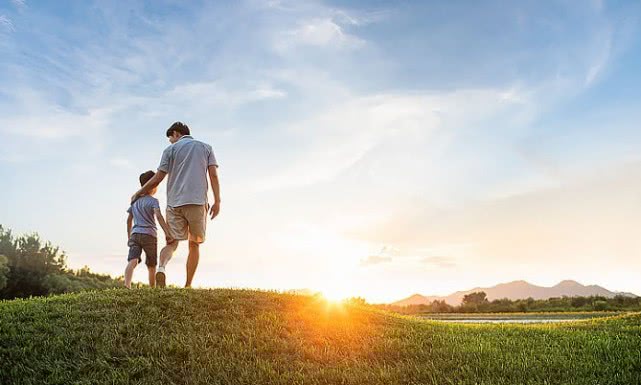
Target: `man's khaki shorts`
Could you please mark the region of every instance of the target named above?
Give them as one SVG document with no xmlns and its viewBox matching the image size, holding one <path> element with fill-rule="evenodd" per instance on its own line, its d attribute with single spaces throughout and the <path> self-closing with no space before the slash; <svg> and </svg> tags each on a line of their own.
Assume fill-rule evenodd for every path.
<svg viewBox="0 0 641 385">
<path fill-rule="evenodd" d="M 198 243 L 203 243 L 205 239 L 207 216 L 207 205 L 186 205 L 177 207 L 167 207 L 166 213 L 167 219 L 167 223 L 171 232 L 172 237 L 177 240 L 188 240 Z"/>
</svg>

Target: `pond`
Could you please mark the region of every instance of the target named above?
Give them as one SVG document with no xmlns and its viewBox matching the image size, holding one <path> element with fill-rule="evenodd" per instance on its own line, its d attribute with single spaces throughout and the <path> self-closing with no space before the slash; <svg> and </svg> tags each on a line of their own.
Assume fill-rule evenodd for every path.
<svg viewBox="0 0 641 385">
<path fill-rule="evenodd" d="M 612 312 L 606 313 L 602 312 L 594 313 L 537 313 L 529 314 L 525 313 L 509 314 L 506 313 L 498 314 L 427 314 L 419 315 L 420 318 L 424 319 L 441 321 L 455 323 L 519 323 L 523 324 L 538 323 L 555 323 L 585 320 L 613 316 L 619 314 Z"/>
</svg>

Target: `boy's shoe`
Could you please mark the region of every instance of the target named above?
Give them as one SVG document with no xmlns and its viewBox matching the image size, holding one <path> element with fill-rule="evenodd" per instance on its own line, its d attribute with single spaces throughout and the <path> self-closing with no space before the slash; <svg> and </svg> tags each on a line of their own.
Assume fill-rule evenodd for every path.
<svg viewBox="0 0 641 385">
<path fill-rule="evenodd" d="M 156 286 L 159 288 L 165 288 L 166 284 L 166 278 L 165 271 L 164 267 L 159 267 L 157 271 L 155 276 L 156 280 Z"/>
</svg>

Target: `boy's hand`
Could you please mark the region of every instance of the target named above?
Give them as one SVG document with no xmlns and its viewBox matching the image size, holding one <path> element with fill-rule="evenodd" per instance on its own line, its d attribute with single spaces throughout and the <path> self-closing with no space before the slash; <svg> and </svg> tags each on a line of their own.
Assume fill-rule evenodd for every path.
<svg viewBox="0 0 641 385">
<path fill-rule="evenodd" d="M 171 243 L 175 242 L 175 239 L 170 236 L 166 235 L 165 237 L 166 241 L 167 244 L 171 244 Z"/>
</svg>

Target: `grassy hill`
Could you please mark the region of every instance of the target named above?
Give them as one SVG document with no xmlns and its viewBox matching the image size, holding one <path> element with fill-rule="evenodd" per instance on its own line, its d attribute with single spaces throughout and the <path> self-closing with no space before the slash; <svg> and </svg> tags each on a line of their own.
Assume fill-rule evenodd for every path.
<svg viewBox="0 0 641 385">
<path fill-rule="evenodd" d="M 378 384 L 641 384 L 641 316 L 637 314 L 561 325 L 456 325 L 405 318 L 354 305 L 331 306 L 320 300 L 309 297 L 241 290 L 109 290 L 0 303 L 0 384 Z"/>
</svg>

